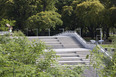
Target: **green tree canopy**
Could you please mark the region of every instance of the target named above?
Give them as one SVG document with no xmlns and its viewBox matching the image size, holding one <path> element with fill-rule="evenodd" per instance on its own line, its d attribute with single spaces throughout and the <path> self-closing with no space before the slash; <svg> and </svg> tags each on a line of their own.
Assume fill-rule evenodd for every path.
<svg viewBox="0 0 116 77">
<path fill-rule="evenodd" d="M 111 7 L 110 10 L 110 18 L 112 25 L 112 26 L 116 28 L 116 7 Z"/>
<path fill-rule="evenodd" d="M 53 11 L 57 10 L 57 7 L 56 9 L 55 4 L 59 1 L 57 0 L 42 0 L 43 11 Z"/>
<path fill-rule="evenodd" d="M 57 10 L 55 7 L 55 2 L 56 4 L 57 0 L 10 0 L 12 1 L 10 5 L 9 17 L 15 20 L 16 20 L 16 25 L 18 25 L 14 28 L 23 29 L 24 29 L 26 24 L 26 20 L 30 17 L 37 14 L 38 13 L 42 12 L 43 11 L 53 11 Z"/>
<path fill-rule="evenodd" d="M 73 7 L 71 6 L 65 6 L 64 5 L 63 10 L 62 14 L 63 13 L 62 15 L 66 15 L 66 14 L 70 16 L 71 16 L 73 9 Z"/>
<path fill-rule="evenodd" d="M 32 16 L 32 15 L 37 13 L 37 10 L 35 9 L 39 8 L 36 6 L 39 4 L 40 0 L 12 0 L 12 3 L 10 7 L 11 7 L 10 11 L 9 15 L 10 13 L 10 17 L 16 20 L 16 24 L 17 26 L 16 27 L 20 29 L 23 29 L 25 24 L 25 20 L 29 19 L 27 18 L 31 16 Z M 40 9 L 41 11 L 41 8 Z"/>
<path fill-rule="evenodd" d="M 94 32 L 97 26 L 98 28 L 100 24 L 99 24 L 102 20 L 102 13 L 104 10 L 105 9 L 103 5 L 98 1 L 85 1 L 87 2 L 83 2 L 77 5 L 75 12 L 76 14 L 79 18 L 79 20 L 80 18 L 82 22 L 83 20 L 84 25 L 89 28 L 88 29 L 91 33 L 95 33 Z M 93 36 L 95 34 L 91 34 L 93 38 Z"/>
<path fill-rule="evenodd" d="M 69 6 L 66 5 L 62 7 L 62 14 L 63 26 L 64 28 L 70 30 L 74 30 L 79 27 L 80 27 L 80 24 L 82 28 L 82 25 L 78 17 L 77 17 L 75 12 L 76 6 L 82 2 L 84 1 L 82 0 L 78 0 L 74 1 L 72 0 L 72 1 Z"/>
<path fill-rule="evenodd" d="M 51 28 L 55 28 L 56 25 L 62 25 L 63 22 L 62 21 L 60 18 L 61 18 L 61 15 L 56 12 L 52 11 L 47 11 L 38 13 L 37 14 L 30 17 L 29 18 L 27 21 L 27 24 L 29 28 L 34 28 L 32 27 L 39 28 L 39 30 L 49 28 L 53 27 Z"/>
<path fill-rule="evenodd" d="M 17 21 L 13 20 L 3 19 L 0 21 L 0 30 L 5 31 L 9 30 L 7 29 L 9 28 L 5 25 L 8 24 L 11 26 L 15 26 L 15 22 Z"/>
<path fill-rule="evenodd" d="M 0 20 L 3 18 L 8 18 L 9 17 L 8 13 L 9 15 L 9 10 L 11 10 L 10 5 L 12 2 L 12 0 L 0 0 Z"/>
<path fill-rule="evenodd" d="M 78 5 L 77 6 L 75 11 L 77 15 L 78 16 L 84 21 L 85 25 L 89 25 L 88 26 L 92 24 L 90 23 L 94 24 L 97 24 L 97 20 L 98 22 L 101 18 L 100 17 L 102 16 L 99 16 L 101 12 L 105 9 L 103 5 L 98 1 L 90 2 L 86 1 L 88 2 L 84 2 Z"/>
</svg>

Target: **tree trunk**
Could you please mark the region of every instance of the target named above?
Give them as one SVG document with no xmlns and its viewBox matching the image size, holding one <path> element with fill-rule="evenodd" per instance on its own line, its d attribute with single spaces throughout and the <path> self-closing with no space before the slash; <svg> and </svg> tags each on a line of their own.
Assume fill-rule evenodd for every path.
<svg viewBox="0 0 116 77">
<path fill-rule="evenodd" d="M 109 28 L 107 28 L 106 31 L 106 39 L 108 39 L 109 35 Z"/>
<path fill-rule="evenodd" d="M 83 38 L 83 27 L 81 27 L 81 35 Z"/>
<path fill-rule="evenodd" d="M 44 0 L 43 3 L 43 11 L 47 10 L 46 9 L 46 0 Z"/>
<path fill-rule="evenodd" d="M 93 28 L 91 27 L 92 28 L 89 27 L 88 29 L 90 33 L 91 38 L 94 39 L 94 36 L 95 32 Z"/>
</svg>

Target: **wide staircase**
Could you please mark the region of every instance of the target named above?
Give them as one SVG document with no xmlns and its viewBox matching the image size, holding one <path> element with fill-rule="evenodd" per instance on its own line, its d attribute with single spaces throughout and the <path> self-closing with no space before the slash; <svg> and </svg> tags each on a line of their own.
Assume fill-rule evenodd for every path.
<svg viewBox="0 0 116 77">
<path fill-rule="evenodd" d="M 60 56 L 59 60 L 58 58 L 59 64 L 67 66 L 65 65 L 69 66 L 70 65 L 76 65 L 81 66 L 85 65 L 83 66 L 89 66 L 90 60 L 91 59 L 87 58 L 87 55 L 90 55 L 90 53 L 88 49 L 78 48 L 72 48 L 74 49 L 70 48 L 72 49 L 53 49 L 56 51 L 56 55 Z"/>
<path fill-rule="evenodd" d="M 90 55 L 90 50 L 83 47 L 83 45 L 81 45 L 81 44 L 78 40 L 77 41 L 75 37 L 69 36 L 40 36 L 38 37 L 29 37 L 27 38 L 31 41 L 32 40 L 36 40 L 38 42 L 42 41 L 43 42 L 46 44 L 48 49 L 52 49 L 57 53 L 55 54 L 61 57 L 58 59 L 59 64 L 62 65 L 66 66 L 70 65 L 74 65 L 83 66 L 83 65 L 85 66 L 89 66 L 90 62 L 90 59 L 86 57 L 89 55 Z"/>
</svg>

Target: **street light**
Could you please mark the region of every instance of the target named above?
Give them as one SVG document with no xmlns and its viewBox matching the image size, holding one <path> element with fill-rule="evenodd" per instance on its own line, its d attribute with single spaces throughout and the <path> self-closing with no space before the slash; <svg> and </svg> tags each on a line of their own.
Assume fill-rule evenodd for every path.
<svg viewBox="0 0 116 77">
<path fill-rule="evenodd" d="M 77 28 L 76 30 L 75 28 L 75 31 L 79 31 L 80 37 L 81 35 L 81 28 Z"/>
</svg>

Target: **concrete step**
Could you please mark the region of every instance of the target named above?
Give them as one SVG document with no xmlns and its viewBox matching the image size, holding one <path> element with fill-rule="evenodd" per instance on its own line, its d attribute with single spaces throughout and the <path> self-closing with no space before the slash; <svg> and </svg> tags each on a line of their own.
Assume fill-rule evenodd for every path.
<svg viewBox="0 0 116 77">
<path fill-rule="evenodd" d="M 61 57 L 79 57 L 79 55 L 74 53 L 70 53 L 72 54 L 55 54 Z"/>
<path fill-rule="evenodd" d="M 87 55 L 90 55 L 88 54 L 81 54 L 69 53 L 59 53 L 55 54 L 58 55 L 62 57 L 85 57 L 85 59 Z"/>
<path fill-rule="evenodd" d="M 77 60 L 75 61 L 79 60 L 82 60 L 82 58 L 78 57 L 62 57 L 57 60 L 62 61 L 72 61 Z"/>
<path fill-rule="evenodd" d="M 59 44 L 45 44 L 49 47 L 56 48 L 63 48 L 63 45 Z"/>
<path fill-rule="evenodd" d="M 78 44 L 78 46 L 82 47 L 83 49 L 83 47 L 78 40 L 74 37 L 68 36 L 63 36 L 65 37 L 61 36 L 63 37 L 58 37 L 58 38 L 60 41 L 60 43 L 61 41 L 64 46 L 67 44 L 68 45 Z M 70 46 L 70 48 L 71 48 L 71 47 Z"/>
<path fill-rule="evenodd" d="M 62 48 L 64 47 L 60 44 L 47 44 L 47 48 L 50 49 L 54 49 L 52 48 L 59 49 L 57 48 Z"/>
<path fill-rule="evenodd" d="M 78 44 L 63 44 L 63 47 L 66 48 L 81 48 L 82 46 Z"/>
<path fill-rule="evenodd" d="M 82 59 L 82 61 L 90 61 L 90 59 Z"/>
<path fill-rule="evenodd" d="M 59 42 L 59 40 L 57 39 L 38 39 L 45 42 Z"/>
<path fill-rule="evenodd" d="M 71 65 L 75 65 L 84 64 L 89 65 L 90 61 L 59 61 L 58 60 L 59 64 L 63 65 L 66 64 Z"/>
<path fill-rule="evenodd" d="M 88 51 L 56 51 L 56 53 L 71 53 L 80 54 L 84 53 L 85 54 L 90 54 L 90 52 Z"/>
<path fill-rule="evenodd" d="M 72 52 L 75 51 L 73 52 L 77 51 L 79 52 L 82 51 L 80 52 L 91 51 L 89 49 L 83 48 L 68 48 L 64 49 L 53 49 L 54 51 L 59 52 Z"/>
<path fill-rule="evenodd" d="M 87 55 L 88 55 L 90 54 L 83 55 L 85 54 L 79 54 L 79 57 L 84 57 L 85 59 Z"/>
<path fill-rule="evenodd" d="M 71 52 L 76 52 L 74 51 L 79 52 L 84 52 L 88 51 L 86 52 L 91 51 L 90 49 L 82 48 L 67 48 L 55 49 L 56 48 L 52 49 L 53 51 L 58 52 L 68 52 L 66 53 Z M 47 50 L 46 49 L 46 51 L 47 51 Z"/>
<path fill-rule="evenodd" d="M 58 40 L 57 37 L 49 36 L 30 36 L 28 37 L 27 37 L 30 41 L 33 40 Z"/>
<path fill-rule="evenodd" d="M 60 49 L 59 45 L 58 48 L 57 47 L 52 45 L 53 44 L 62 44 L 63 46 L 64 47 L 61 46 L 61 48 L 84 48 L 83 47 L 74 37 L 68 36 L 59 36 L 61 37 L 53 36 L 38 36 L 40 37 L 36 36 L 31 36 L 33 37 L 28 37 L 28 38 L 30 41 L 35 40 L 38 42 L 41 40 L 41 41 L 46 43 L 47 44 L 51 45 L 52 47 L 52 48 L 56 49 L 54 48 L 58 49 L 59 47 Z"/>
<path fill-rule="evenodd" d="M 59 45 L 63 46 L 63 45 L 59 43 L 59 44 L 54 43 L 56 44 L 52 43 L 47 43 L 45 44 L 51 46 L 55 46 Z"/>
<path fill-rule="evenodd" d="M 53 36 L 40 36 L 37 38 L 42 39 L 57 39 L 57 37 Z"/>
<path fill-rule="evenodd" d="M 72 53 L 76 54 L 76 52 L 75 51 L 69 52 L 63 52 L 59 51 L 61 52 L 55 52 L 58 54 L 68 54 Z"/>
<path fill-rule="evenodd" d="M 60 61 L 76 61 L 80 60 L 85 61 L 90 59 L 86 59 L 85 57 L 62 57 L 57 59 Z"/>
<path fill-rule="evenodd" d="M 62 44 L 59 42 L 45 42 L 45 44 L 51 45 L 52 44 Z"/>
<path fill-rule="evenodd" d="M 83 52 L 79 51 L 81 52 L 76 52 L 76 54 L 84 54 L 82 55 L 92 54 L 89 52 Z"/>
<path fill-rule="evenodd" d="M 77 65 L 63 65 L 61 66 L 68 67 L 75 67 L 79 66 L 82 67 L 80 66 L 85 67 L 89 67 L 93 65 L 87 64 L 79 64 Z"/>
</svg>

